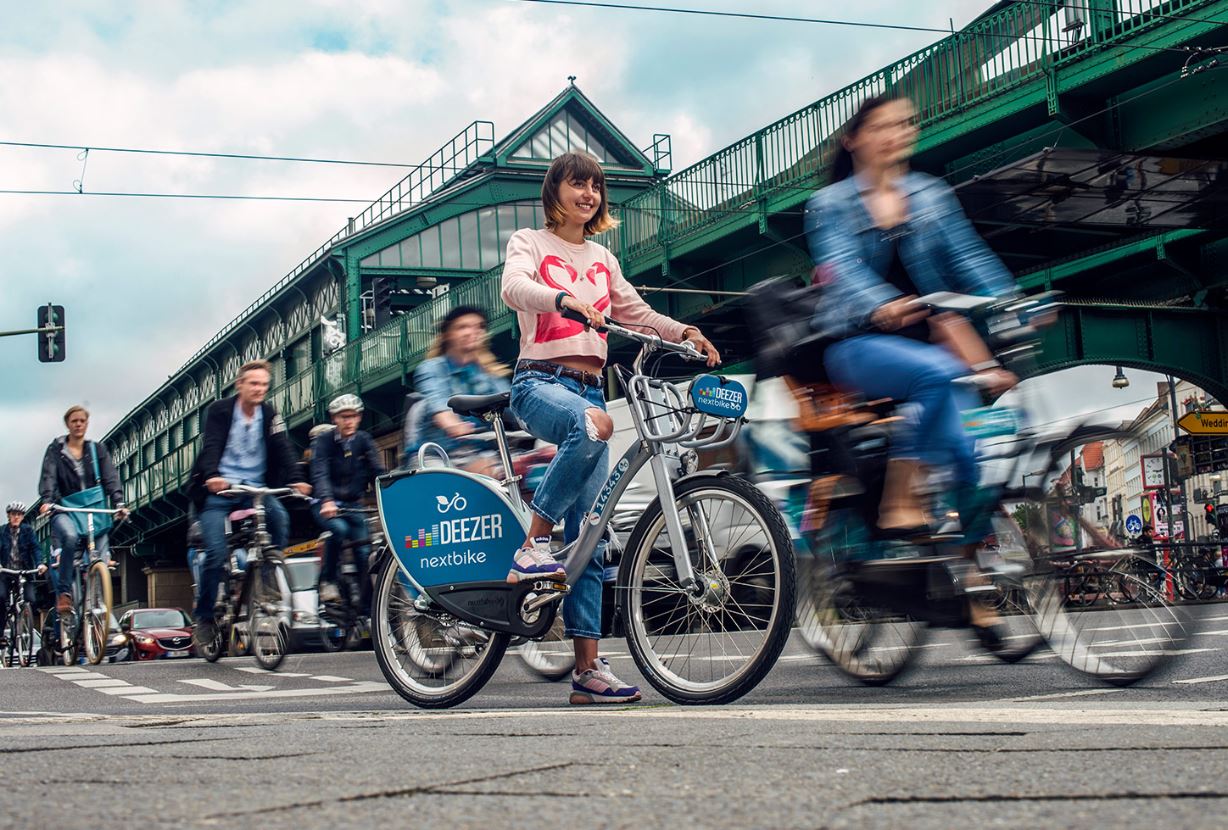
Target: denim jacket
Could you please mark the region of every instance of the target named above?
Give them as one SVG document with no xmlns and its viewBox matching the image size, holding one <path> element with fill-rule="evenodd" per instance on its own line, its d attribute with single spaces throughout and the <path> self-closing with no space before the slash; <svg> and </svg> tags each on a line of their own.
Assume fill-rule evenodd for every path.
<svg viewBox="0 0 1228 830">
<path fill-rule="evenodd" d="M 855 175 L 817 191 L 805 204 L 804 227 L 816 272 L 816 281 L 825 287 L 811 323 L 817 332 L 832 338 L 848 337 L 870 328 L 869 318 L 879 306 L 900 296 L 901 292 L 884 279 L 893 251 L 883 231 L 876 227 L 861 198 L 869 184 Z M 903 235 L 898 240 L 900 258 L 920 294 L 947 291 L 1002 298 L 1017 293 L 1014 278 L 969 223 L 952 189 L 944 181 L 922 173 L 909 171 L 900 182 L 908 203 Z"/>
<path fill-rule="evenodd" d="M 407 415 L 405 430 L 406 453 L 411 452 L 425 442 L 436 442 L 450 450 L 451 444 L 443 430 L 435 425 L 432 417 L 448 409 L 447 402 L 450 397 L 461 394 L 484 395 L 508 391 L 510 387 L 509 379 L 489 374 L 476 364 L 457 365 L 445 355 L 421 362 L 414 372 L 414 387 L 423 397 L 423 402 L 415 406 Z M 488 427 L 480 418 L 467 417 L 477 429 L 483 430 Z"/>
</svg>

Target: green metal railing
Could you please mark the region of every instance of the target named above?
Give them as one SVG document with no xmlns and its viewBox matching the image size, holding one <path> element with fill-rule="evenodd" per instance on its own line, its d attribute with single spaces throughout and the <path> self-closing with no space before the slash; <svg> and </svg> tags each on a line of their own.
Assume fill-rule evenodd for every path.
<svg viewBox="0 0 1228 830">
<path fill-rule="evenodd" d="M 838 133 L 865 98 L 890 89 L 910 97 L 916 105 L 923 129 L 1001 93 L 1026 85 L 1060 65 L 1095 51 L 1121 44 L 1145 28 L 1166 24 L 1172 15 L 1210 5 L 1215 0 L 1089 0 L 1082 25 L 1074 26 L 1056 2 L 1027 2 L 1013 5 L 882 69 L 774 123 L 626 201 L 620 210 L 621 227 L 603 241 L 621 255 L 624 272 L 633 273 L 640 261 L 657 256 L 671 244 L 718 225 L 730 217 L 759 211 L 766 200 L 799 203 L 818 183 L 837 146 Z"/>
</svg>

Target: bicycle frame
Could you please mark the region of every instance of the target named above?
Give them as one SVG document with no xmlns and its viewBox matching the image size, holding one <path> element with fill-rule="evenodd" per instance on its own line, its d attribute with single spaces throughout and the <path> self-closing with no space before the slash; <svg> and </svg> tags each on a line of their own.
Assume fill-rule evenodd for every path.
<svg viewBox="0 0 1228 830">
<path fill-rule="evenodd" d="M 699 355 L 689 348 L 665 343 L 658 338 L 629 330 L 609 321 L 608 330 L 639 343 L 641 348 L 630 371 L 618 366 L 617 376 L 627 398 L 637 439 L 614 464 L 575 541 L 564 547 L 559 553 L 564 562 L 568 586 L 575 584 L 597 551 L 621 497 L 638 471 L 649 464 L 662 509 L 681 587 L 696 593 L 701 590 L 691 561 L 681 517 L 675 504 L 674 481 L 689 463 L 675 447 L 688 452 L 700 446 L 712 448 L 723 446 L 735 440 L 743 422 L 741 415 L 729 419 L 717 418 L 715 433 L 701 438 L 700 434 L 712 424 L 708 415 L 688 408 L 684 392 L 674 384 L 644 374 L 643 360 L 658 350 L 672 351 L 694 359 Z M 500 484 L 511 505 L 522 514 L 528 513 L 514 474 L 511 453 L 502 421 L 496 414 L 486 418 L 492 425 L 505 476 Z M 431 589 L 424 587 L 402 566 L 401 571 L 419 596 L 419 610 L 427 610 L 426 596 L 431 596 Z M 694 534 L 702 541 L 712 537 L 701 516 Z M 479 479 L 478 475 L 454 469 L 453 473 Z M 669 422 L 662 428 L 653 423 L 664 417 Z M 663 408 L 664 413 L 652 414 L 649 407 Z M 441 448 L 429 449 L 446 458 Z M 419 456 L 423 459 L 428 447 L 421 448 Z"/>
</svg>

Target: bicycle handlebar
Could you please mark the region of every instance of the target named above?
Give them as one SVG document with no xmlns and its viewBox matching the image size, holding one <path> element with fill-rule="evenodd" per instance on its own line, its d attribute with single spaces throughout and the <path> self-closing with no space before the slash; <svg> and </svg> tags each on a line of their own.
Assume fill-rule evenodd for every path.
<svg viewBox="0 0 1228 830">
<path fill-rule="evenodd" d="M 104 509 L 98 508 L 80 508 L 70 507 L 58 504 L 51 504 L 51 508 L 57 512 L 93 514 L 105 514 L 116 515 L 127 508 Z"/>
<path fill-rule="evenodd" d="M 4 567 L 0 567 L 0 574 L 8 575 L 29 576 L 37 576 L 39 572 L 38 569 L 12 569 Z"/>
<path fill-rule="evenodd" d="M 258 487 L 241 484 L 236 484 L 214 494 L 229 497 L 252 496 L 258 495 L 279 497 L 287 495 L 298 495 L 302 497 L 295 489 L 290 487 L 276 488 Z"/>
<path fill-rule="evenodd" d="M 642 333 L 628 328 L 621 323 L 610 318 L 606 318 L 605 325 L 596 330 L 600 332 L 609 332 L 649 347 L 672 352 L 688 360 L 697 361 L 707 360 L 691 342 L 673 343 L 657 335 Z M 570 320 L 583 323 L 587 327 L 592 327 L 588 318 L 571 309 L 563 309 L 562 316 Z"/>
</svg>

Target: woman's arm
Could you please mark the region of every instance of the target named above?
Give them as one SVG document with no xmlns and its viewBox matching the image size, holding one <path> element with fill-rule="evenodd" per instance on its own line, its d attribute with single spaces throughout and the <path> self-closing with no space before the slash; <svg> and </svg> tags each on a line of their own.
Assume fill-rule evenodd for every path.
<svg viewBox="0 0 1228 830">
<path fill-rule="evenodd" d="M 531 231 L 521 230 L 513 234 L 508 243 L 501 285 L 501 298 L 506 305 L 516 311 L 544 314 L 558 311 L 557 302 L 560 292 L 534 280 L 537 269 L 536 253 L 531 243 L 529 235 Z"/>
<path fill-rule="evenodd" d="M 53 441 L 45 453 L 40 473 L 39 494 L 46 506 L 59 501 L 59 491 L 57 477 L 58 453 L 57 442 Z"/>
<path fill-rule="evenodd" d="M 698 332 L 696 327 L 688 326 L 654 310 L 638 293 L 634 287 L 626 280 L 616 259 L 611 256 L 610 294 L 611 304 L 608 315 L 619 322 L 642 328 L 655 329 L 666 341 L 679 342 L 685 339 L 688 328 Z"/>
<path fill-rule="evenodd" d="M 426 416 L 433 424 L 454 438 L 472 431 L 464 421 L 450 409 L 447 402 L 453 393 L 450 380 L 448 376 L 446 358 L 438 358 L 420 363 L 414 374 L 415 390 L 423 396 L 423 404 Z"/>
<path fill-rule="evenodd" d="M 952 189 L 943 182 L 936 185 L 942 190 L 939 198 L 940 214 L 936 222 L 937 232 L 950 266 L 956 290 L 980 296 L 1009 297 L 1019 293 L 1014 277 L 979 235 L 966 216 Z"/>
<path fill-rule="evenodd" d="M 113 510 L 123 508 L 125 502 L 123 488 L 118 476 L 117 471 L 105 446 L 99 442 L 93 442 L 98 458 L 102 485 L 110 498 Z"/>
</svg>

